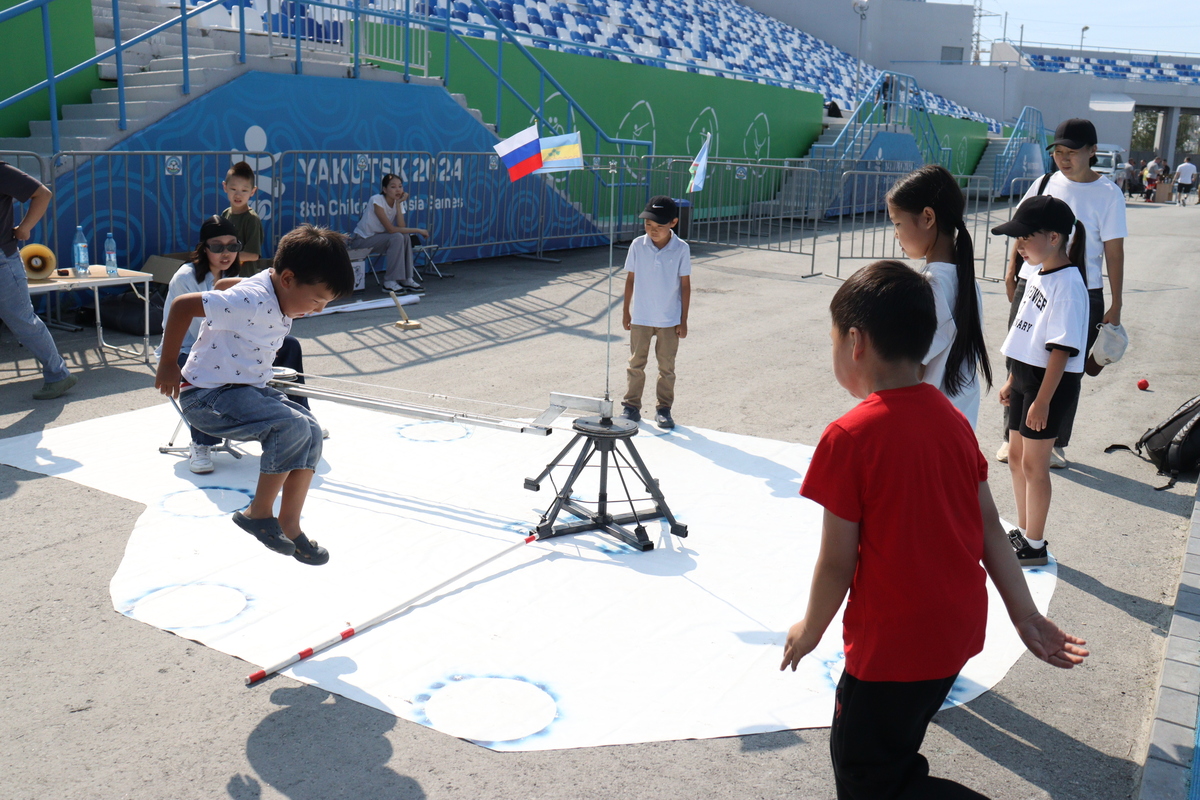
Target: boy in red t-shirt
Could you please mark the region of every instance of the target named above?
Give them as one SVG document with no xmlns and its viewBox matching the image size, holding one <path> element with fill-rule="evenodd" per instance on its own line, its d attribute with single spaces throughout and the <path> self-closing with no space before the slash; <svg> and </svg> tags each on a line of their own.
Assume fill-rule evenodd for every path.
<svg viewBox="0 0 1200 800">
<path fill-rule="evenodd" d="M 1070 668 L 1087 656 L 1083 640 L 1066 634 L 1037 611 L 997 513 L 987 483 L 987 464 L 968 421 L 936 387 L 921 382 L 920 366 L 937 327 L 934 296 L 926 278 L 896 261 L 881 261 L 856 272 L 838 290 L 831 303 L 834 377 L 862 403 L 827 427 L 814 453 L 800 493 L 825 507 L 822 539 L 805 618 L 790 628 L 781 669 L 792 667 L 815 648 L 849 590 L 843 621 L 845 668 L 837 689 L 830 743 L 838 800 L 881 800 L 899 797 L 984 797 L 951 781 L 929 777 L 927 761 L 918 752 L 930 719 L 943 703 L 965 662 L 983 648 L 987 614 L 985 572 L 993 581 L 1022 640 L 1034 655 L 1057 667 Z"/>
</svg>

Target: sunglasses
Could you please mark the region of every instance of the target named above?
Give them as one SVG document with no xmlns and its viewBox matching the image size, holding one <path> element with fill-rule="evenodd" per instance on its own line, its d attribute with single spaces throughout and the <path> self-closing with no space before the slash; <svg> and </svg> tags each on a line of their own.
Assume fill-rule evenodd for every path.
<svg viewBox="0 0 1200 800">
<path fill-rule="evenodd" d="M 237 253 L 243 250 L 243 245 L 240 241 L 229 244 L 213 243 L 207 243 L 207 251 L 214 254 L 220 254 L 226 252 Z"/>
</svg>

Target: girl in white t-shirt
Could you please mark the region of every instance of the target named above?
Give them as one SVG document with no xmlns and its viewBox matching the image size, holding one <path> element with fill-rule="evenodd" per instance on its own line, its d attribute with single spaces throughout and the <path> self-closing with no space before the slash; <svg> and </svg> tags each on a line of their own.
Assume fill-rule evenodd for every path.
<svg viewBox="0 0 1200 800">
<path fill-rule="evenodd" d="M 1051 500 L 1050 453 L 1078 394 L 1086 356 L 1089 298 L 1085 276 L 1086 236 L 1082 225 L 1065 201 L 1045 194 L 1023 201 L 1010 221 L 993 229 L 993 234 L 1017 237 L 1017 250 L 1030 268 L 1026 289 L 1001 350 L 1012 361 L 1008 379 L 998 394 L 1001 404 L 1008 407 L 1009 459 L 1019 526 L 1008 535 L 1023 567 L 1047 564 L 1045 527 Z"/>
<path fill-rule="evenodd" d="M 965 199 L 957 182 L 948 170 L 939 165 L 926 165 L 897 181 L 887 195 L 888 212 L 895 229 L 895 235 L 907 258 L 925 260 L 923 272 L 929 279 L 934 292 L 938 326 L 932 343 L 924 359 L 923 381 L 938 387 L 975 427 L 977 422 L 980 397 L 979 371 L 991 388 L 992 376 L 982 330 L 982 299 L 974 274 L 973 243 L 964 221 Z"/>
<path fill-rule="evenodd" d="M 398 292 L 419 292 L 423 289 L 416 278 L 411 236 L 415 234 L 428 237 L 429 230 L 406 226 L 405 213 L 405 200 L 409 197 L 399 176 L 390 173 L 383 176 L 381 183 L 381 193 L 371 197 L 348 245 L 349 250 L 370 248 L 372 252 L 385 254 L 387 264 L 383 284 L 385 289 Z"/>
</svg>

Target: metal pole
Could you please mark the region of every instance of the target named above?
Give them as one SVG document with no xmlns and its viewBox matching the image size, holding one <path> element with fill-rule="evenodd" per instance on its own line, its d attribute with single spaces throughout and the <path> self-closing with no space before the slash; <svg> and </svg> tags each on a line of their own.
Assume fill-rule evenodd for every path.
<svg viewBox="0 0 1200 800">
<path fill-rule="evenodd" d="M 354 28 L 353 51 L 354 55 L 353 62 L 353 73 L 355 79 L 360 78 L 361 29 L 360 0 L 354 0 L 353 11 Z"/>
<path fill-rule="evenodd" d="M 405 0 L 404 39 L 404 80 L 406 83 L 410 82 L 410 58 L 411 36 L 410 14 L 411 12 L 411 0 Z"/>
<path fill-rule="evenodd" d="M 301 29 L 301 7 L 297 0 L 292 0 L 293 19 L 292 28 L 292 33 L 295 39 L 295 74 L 299 75 L 302 74 Z"/>
<path fill-rule="evenodd" d="M 56 91 L 56 75 L 53 60 L 48 3 L 41 6 L 41 15 L 43 35 L 43 41 L 48 89 L 49 115 L 51 127 L 52 148 L 55 153 L 59 152 L 60 141 L 58 123 L 58 113 Z"/>
<path fill-rule="evenodd" d="M 190 94 L 189 50 L 188 45 L 186 8 L 186 0 L 180 0 L 181 48 L 183 79 L 182 93 L 186 95 Z"/>
<path fill-rule="evenodd" d="M 127 130 L 126 100 L 124 90 L 123 67 L 123 49 L 120 28 L 119 0 L 113 0 L 112 4 L 114 17 L 113 18 L 115 49 L 116 47 L 115 59 L 117 78 L 119 113 L 119 130 Z"/>
<path fill-rule="evenodd" d="M 245 24 L 245 4 L 246 0 L 239 0 L 238 6 L 239 20 L 239 63 L 246 64 L 246 47 Z"/>
<path fill-rule="evenodd" d="M 456 581 L 519 548 L 538 539 L 537 534 L 531 534 L 509 547 L 422 593 L 357 626 L 345 629 L 335 636 L 317 645 L 305 649 L 274 665 L 250 674 L 246 679 L 246 685 L 250 686 L 302 660 L 306 659 L 390 618 L 403 609 L 416 603 Z"/>
</svg>

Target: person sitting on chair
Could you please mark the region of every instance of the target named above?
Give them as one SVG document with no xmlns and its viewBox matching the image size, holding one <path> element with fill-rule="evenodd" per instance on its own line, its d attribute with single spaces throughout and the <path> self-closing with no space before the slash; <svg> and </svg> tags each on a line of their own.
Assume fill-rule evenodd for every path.
<svg viewBox="0 0 1200 800">
<path fill-rule="evenodd" d="M 417 280 L 415 268 L 412 234 L 429 237 L 429 231 L 423 228 L 407 227 L 404 215 L 406 209 L 405 200 L 409 197 L 399 176 L 389 173 L 383 176 L 381 183 L 381 193 L 371 197 L 348 245 L 350 250 L 370 248 L 371 252 L 386 254 L 387 264 L 383 284 L 386 290 L 404 293 L 414 293 L 422 291 L 422 286 Z"/>
<path fill-rule="evenodd" d="M 200 229 L 199 239 L 193 260 L 182 264 L 170 281 L 164 307 L 168 316 L 175 297 L 196 292 L 213 291 L 218 281 L 223 281 L 221 288 L 227 288 L 239 279 L 239 254 L 242 248 L 233 223 L 226 218 L 214 215 L 205 220 Z M 215 470 L 210 449 L 222 440 L 190 427 L 191 437 L 189 448 L 189 469 L 195 474 L 206 474 Z M 296 383 L 303 383 L 303 366 L 301 346 L 296 337 L 286 336 L 272 364 L 293 369 L 298 373 Z M 177 361 L 180 367 L 185 363 L 198 336 L 202 318 L 195 318 L 184 336 Z M 308 409 L 308 399 L 297 396 L 288 398 Z M 161 359 L 162 347 L 161 342 L 154 355 Z M 164 317 L 163 326 L 165 331 L 168 319 Z"/>
</svg>

